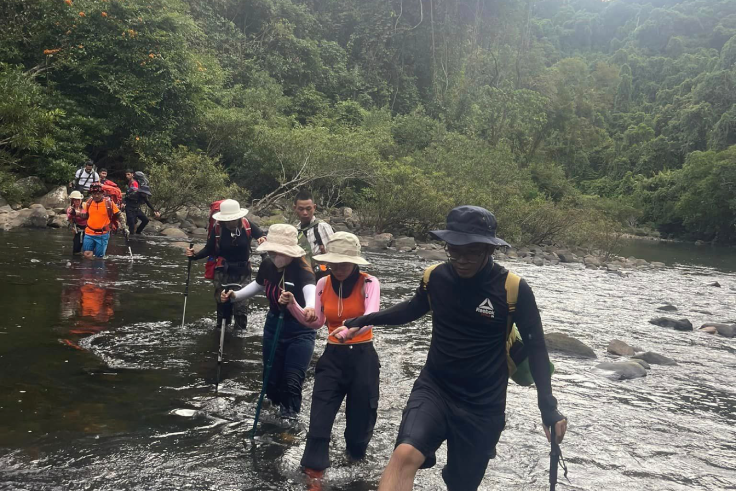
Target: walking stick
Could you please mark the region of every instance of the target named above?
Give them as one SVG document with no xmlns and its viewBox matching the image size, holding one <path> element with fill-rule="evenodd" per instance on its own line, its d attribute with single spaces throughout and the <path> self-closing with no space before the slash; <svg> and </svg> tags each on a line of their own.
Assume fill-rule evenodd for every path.
<svg viewBox="0 0 736 491">
<path fill-rule="evenodd" d="M 564 473 L 564 477 L 567 479 L 568 470 L 559 445 L 556 441 L 555 426 L 554 422 L 550 427 L 551 440 L 550 463 L 550 475 L 549 473 L 550 490 L 555 491 L 558 477 L 558 468 L 561 462 Z"/>
<path fill-rule="evenodd" d="M 222 319 L 220 331 L 220 340 L 217 363 L 217 371 L 216 380 L 215 395 L 218 394 L 221 369 L 222 363 L 224 356 L 224 346 L 225 332 L 227 324 L 226 319 Z M 239 288 L 242 286 L 239 283 L 223 284 L 223 291 L 227 293 L 235 287 Z"/>
<path fill-rule="evenodd" d="M 263 384 L 258 401 L 252 430 L 251 434 L 251 438 L 255 438 L 259 418 L 272 366 L 275 355 L 276 348 L 278 344 L 281 330 L 283 325 L 285 306 L 281 305 L 277 324 L 268 359 L 264 371 Z M 285 284 L 285 288 L 288 292 L 289 287 L 294 287 L 293 283 L 286 282 Z"/>
<path fill-rule="evenodd" d="M 187 302 L 189 287 L 190 276 L 191 270 L 192 260 L 190 256 L 188 263 L 187 272 L 187 277 L 184 295 L 185 296 L 181 327 L 184 328 L 186 309 Z M 189 248 L 193 248 L 194 243 L 190 241 Z"/>
<path fill-rule="evenodd" d="M 126 224 L 126 227 L 124 231 L 125 242 L 127 247 L 128 248 L 131 262 L 133 262 L 133 256 L 129 240 L 130 234 L 129 228 L 128 228 Z"/>
</svg>

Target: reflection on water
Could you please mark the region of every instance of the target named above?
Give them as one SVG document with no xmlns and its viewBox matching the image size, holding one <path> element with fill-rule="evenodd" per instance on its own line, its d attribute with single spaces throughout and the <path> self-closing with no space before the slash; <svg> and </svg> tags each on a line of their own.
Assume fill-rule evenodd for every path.
<svg viewBox="0 0 736 491">
<path fill-rule="evenodd" d="M 308 375 L 299 427 L 285 428 L 266 406 L 258 438 L 248 438 L 260 385 L 261 332 L 267 303 L 261 299 L 253 303 L 249 332 L 227 335 L 220 397 L 214 397 L 218 336 L 215 331 L 211 290 L 199 263 L 193 269 L 185 329 L 179 327 L 187 265 L 180 251 L 149 239 L 132 243 L 135 260 L 131 265 L 125 248 L 114 239 L 105 262 L 72 260 L 66 255 L 68 236 L 44 231 L 4 234 L 8 249 L 0 261 L 0 422 L 0 489 L 184 489 L 261 490 L 308 489 L 298 467 L 304 447 L 313 375 Z M 559 484 L 558 489 L 611 490 L 715 490 L 736 488 L 736 436 L 735 341 L 697 332 L 683 333 L 652 326 L 647 321 L 665 301 L 678 306 L 676 317 L 688 317 L 697 328 L 702 322 L 734 319 L 736 277 L 728 272 L 683 265 L 659 271 L 638 271 L 625 278 L 604 272 L 508 263 L 534 287 L 547 330 L 566 332 L 589 344 L 600 357 L 596 362 L 555 355 L 554 390 L 571 425 L 563 450 L 569 462 L 571 483 Z M 344 457 L 344 413 L 337 414 L 330 457 L 333 463 L 323 490 L 374 490 L 392 450 L 404 404 L 426 357 L 430 328 L 427 317 L 404 327 L 379 329 L 375 344 L 381 360 L 381 397 L 376 431 L 365 462 L 353 464 Z M 498 458 L 492 461 L 481 489 L 547 490 L 548 449 L 541 431 L 535 390 L 511 385 L 509 391 L 506 427 L 498 447 Z M 646 378 L 622 382 L 611 381 L 592 369 L 597 362 L 611 359 L 605 347 L 612 338 L 675 358 L 678 366 L 652 366 Z M 426 264 L 407 254 L 372 254 L 370 272 L 381 279 L 384 306 L 411 296 Z M 415 489 L 443 489 L 440 471 L 447 458 L 442 447 L 436 468 L 419 472 Z M 324 348 L 325 334 L 319 333 L 315 359 Z M 723 288 L 707 286 L 717 280 Z"/>
</svg>

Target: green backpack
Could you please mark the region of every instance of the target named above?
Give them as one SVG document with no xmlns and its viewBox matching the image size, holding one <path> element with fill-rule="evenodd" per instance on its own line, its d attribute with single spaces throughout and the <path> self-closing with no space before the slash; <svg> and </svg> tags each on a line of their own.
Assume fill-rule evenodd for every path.
<svg viewBox="0 0 736 491">
<path fill-rule="evenodd" d="M 534 382 L 529 364 L 528 353 L 521 339 L 520 333 L 514 323 L 513 314 L 515 313 L 519 290 L 519 286 L 521 278 L 514 273 L 508 272 L 505 287 L 507 293 L 508 315 L 506 337 L 506 343 L 507 361 L 509 377 L 517 384 L 523 386 L 532 386 Z M 439 264 L 436 264 L 426 269 L 423 275 L 423 284 L 426 291 L 431 273 Z M 554 366 L 550 360 L 550 374 L 554 374 Z"/>
</svg>

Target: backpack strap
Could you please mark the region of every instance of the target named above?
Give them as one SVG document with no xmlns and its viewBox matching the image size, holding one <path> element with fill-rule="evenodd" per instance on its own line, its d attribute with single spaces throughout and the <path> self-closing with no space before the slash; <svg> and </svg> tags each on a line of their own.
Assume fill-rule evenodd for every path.
<svg viewBox="0 0 736 491">
<path fill-rule="evenodd" d="M 431 300 L 428 289 L 431 274 L 434 270 L 434 269 L 442 263 L 438 263 L 430 266 L 427 268 L 425 270 L 422 277 L 422 288 L 427 292 L 427 296 L 430 306 L 431 310 Z"/>
<path fill-rule="evenodd" d="M 222 229 L 221 230 L 220 222 L 216 221 L 212 231 L 215 235 L 215 254 L 219 253 L 220 242 Z M 250 223 L 244 216 L 242 219 L 242 224 L 246 234 L 246 238 L 248 242 L 250 249 L 250 243 L 252 236 L 252 231 Z"/>
</svg>

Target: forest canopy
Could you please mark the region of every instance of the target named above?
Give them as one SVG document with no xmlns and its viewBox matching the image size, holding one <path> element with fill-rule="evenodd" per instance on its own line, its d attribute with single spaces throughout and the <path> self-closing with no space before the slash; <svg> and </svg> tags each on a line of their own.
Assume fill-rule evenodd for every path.
<svg viewBox="0 0 736 491">
<path fill-rule="evenodd" d="M 322 205 L 344 204 L 360 208 L 376 229 L 401 228 L 421 233 L 439 222 L 450 207 L 463 203 L 484 205 L 498 214 L 502 235 L 517 242 L 577 240 L 623 225 L 632 228 L 647 226 L 674 237 L 736 242 L 736 1 L 726 0 L 669 1 L 525 0 L 7 0 L 0 6 L 0 194 L 17 178 L 35 174 L 49 183 L 64 183 L 87 157 L 110 169 L 117 179 L 128 166 L 180 178 L 160 170 L 175 158 L 192 166 L 199 162 L 230 178 L 264 210 L 299 186 L 313 189 Z M 232 188 L 220 179 L 223 192 Z"/>
</svg>

